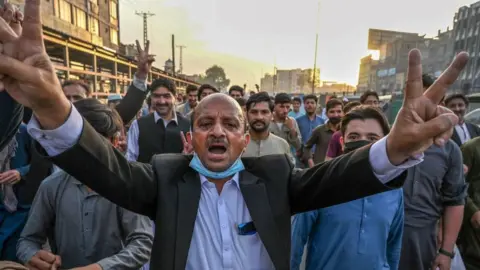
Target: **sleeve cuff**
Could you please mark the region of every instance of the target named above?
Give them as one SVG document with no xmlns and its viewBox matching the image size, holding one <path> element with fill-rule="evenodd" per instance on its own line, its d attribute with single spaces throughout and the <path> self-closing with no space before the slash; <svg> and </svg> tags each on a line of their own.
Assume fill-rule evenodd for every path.
<svg viewBox="0 0 480 270">
<path fill-rule="evenodd" d="M 136 77 L 136 75 L 135 74 L 132 83 L 135 87 L 142 91 L 146 92 L 147 90 L 147 84 L 146 80 L 143 80 Z"/>
<path fill-rule="evenodd" d="M 21 254 L 19 254 L 17 253 L 18 258 L 21 262 L 25 264 L 31 260 L 31 258 L 41 249 L 31 247 L 29 248 L 27 248 L 27 250 Z"/>
<path fill-rule="evenodd" d="M 34 115 L 27 125 L 27 129 L 32 138 L 39 142 L 41 146 L 45 149 L 49 156 L 55 156 L 60 154 L 67 150 L 76 144 L 79 139 L 83 129 L 83 118 L 73 105 L 71 111 L 71 112 L 66 122 L 61 126 L 53 130 L 45 130 L 41 129 L 40 125 Z"/>
<path fill-rule="evenodd" d="M 408 160 L 404 163 L 398 166 L 391 164 L 388 157 L 386 147 L 386 142 L 388 135 L 373 144 L 370 150 L 369 158 L 373 171 L 375 175 L 382 183 L 386 183 L 398 176 L 406 170 L 411 167 L 423 162 L 424 155 L 423 153 L 416 157 Z"/>
</svg>

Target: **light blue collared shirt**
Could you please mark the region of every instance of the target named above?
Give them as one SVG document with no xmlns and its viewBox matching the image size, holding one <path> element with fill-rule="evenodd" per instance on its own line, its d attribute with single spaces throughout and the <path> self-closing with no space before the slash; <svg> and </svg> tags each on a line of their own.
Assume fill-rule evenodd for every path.
<svg viewBox="0 0 480 270">
<path fill-rule="evenodd" d="M 235 177 L 225 185 L 220 196 L 216 189 L 211 189 L 210 183 L 203 182 L 198 211 L 187 261 L 187 270 L 202 269 L 274 269 L 273 265 L 258 234 L 240 237 L 235 230 L 238 223 L 249 222 L 251 218 Z M 50 156 L 58 155 L 69 149 L 77 143 L 83 130 L 83 119 L 77 110 L 72 106 L 71 114 L 63 125 L 54 130 L 42 130 L 36 118 L 32 117 L 28 125 L 28 130 L 32 137 L 39 142 Z M 381 183 L 386 183 L 398 176 L 408 168 L 414 166 L 422 161 L 423 157 L 414 160 L 410 160 L 399 166 L 392 165 L 389 161 L 386 150 L 386 136 L 372 145 L 369 155 L 372 170 Z"/>
</svg>

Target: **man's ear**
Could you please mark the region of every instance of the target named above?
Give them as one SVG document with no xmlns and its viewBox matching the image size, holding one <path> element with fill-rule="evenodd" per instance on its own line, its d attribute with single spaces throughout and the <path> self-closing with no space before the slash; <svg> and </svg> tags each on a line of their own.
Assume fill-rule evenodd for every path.
<svg viewBox="0 0 480 270">
<path fill-rule="evenodd" d="M 246 150 L 246 146 L 247 147 L 249 143 L 251 138 L 250 139 L 250 135 L 249 133 L 245 133 L 244 136 L 244 147 Z"/>
<path fill-rule="evenodd" d="M 120 137 L 118 136 L 114 136 L 111 140 L 112 145 L 116 148 L 119 146 Z"/>
</svg>

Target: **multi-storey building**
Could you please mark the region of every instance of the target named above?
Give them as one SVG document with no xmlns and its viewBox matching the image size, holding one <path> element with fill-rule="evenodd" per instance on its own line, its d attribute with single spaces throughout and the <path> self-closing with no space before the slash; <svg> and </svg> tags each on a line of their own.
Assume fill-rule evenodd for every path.
<svg viewBox="0 0 480 270">
<path fill-rule="evenodd" d="M 371 71 L 374 69 L 378 62 L 378 60 L 373 60 L 372 55 L 368 55 L 360 60 L 359 76 L 358 81 L 357 90 L 360 94 L 368 90 L 374 89 L 375 87 L 376 79 L 375 81 L 376 74 L 374 71 L 373 76 Z"/>
<path fill-rule="evenodd" d="M 58 75 L 61 80 L 70 79 L 82 79 L 89 83 L 97 97 L 106 96 L 112 93 L 124 94 L 131 81 L 136 68 L 133 56 L 126 56 L 127 51 L 131 54 L 132 48 L 120 44 L 119 32 L 120 28 L 119 19 L 119 5 L 118 0 L 53 0 L 51 1 L 42 1 L 42 20 L 44 31 L 44 39 L 47 52 L 53 61 Z M 189 84 L 197 84 L 192 81 L 172 76 L 157 68 L 152 68 L 148 81 L 161 77 L 173 79 L 180 89 Z M 23 8 L 24 0 L 12 0 L 11 2 Z"/>
<path fill-rule="evenodd" d="M 454 38 L 454 50 L 455 54 L 462 51 L 467 51 L 471 58 L 467 65 L 467 66 L 460 76 L 455 85 L 456 89 L 460 89 L 465 93 L 476 92 L 480 92 L 480 80 L 479 82 L 480 61 L 480 2 L 476 2 L 468 7 L 466 6 L 461 7 L 455 15 L 454 20 L 453 36 Z"/>
<path fill-rule="evenodd" d="M 453 31 L 447 28 L 447 31 L 443 32 L 439 31 L 437 37 L 433 38 L 428 38 L 422 35 L 411 33 L 404 33 L 400 35 L 395 39 L 390 39 L 390 41 L 373 48 L 378 48 L 380 57 L 378 62 L 374 62 L 367 57 L 363 58 L 361 61 L 359 79 L 359 91 L 363 91 L 366 85 L 371 89 L 375 90 L 383 95 L 402 90 L 405 86 L 406 74 L 408 67 L 408 55 L 411 50 L 415 48 L 419 49 L 422 55 L 423 72 L 435 76 L 439 76 L 448 66 L 453 57 Z"/>
<path fill-rule="evenodd" d="M 269 75 L 265 75 L 263 79 L 261 84 L 265 85 L 266 89 L 270 89 L 268 85 L 271 83 L 272 92 L 279 93 L 281 92 L 286 93 L 302 93 L 306 94 L 312 92 L 312 83 L 316 90 L 320 85 L 320 69 L 317 68 L 314 75 L 313 69 L 305 69 L 277 70 L 274 76 Z"/>
<path fill-rule="evenodd" d="M 263 78 L 261 78 L 260 87 L 260 91 L 263 91 L 273 94 L 274 90 L 273 88 L 274 84 L 274 76 L 270 74 L 265 74 Z"/>
</svg>

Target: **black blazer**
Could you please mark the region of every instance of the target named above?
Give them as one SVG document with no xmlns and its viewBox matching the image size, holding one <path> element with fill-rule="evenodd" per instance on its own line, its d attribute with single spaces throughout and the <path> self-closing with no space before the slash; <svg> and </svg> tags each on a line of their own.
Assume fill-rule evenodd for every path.
<svg viewBox="0 0 480 270">
<path fill-rule="evenodd" d="M 467 129 L 472 139 L 476 137 L 480 136 L 480 127 L 479 127 L 476 125 L 471 123 L 465 122 Z M 456 130 L 455 128 L 451 138 L 458 146 L 460 146 L 462 145 L 460 137 Z"/>
<path fill-rule="evenodd" d="M 21 123 L 22 119 L 23 107 L 14 100 L 5 90 L 0 93 L 0 151 L 2 151 L 4 147 L 8 145 L 11 140 L 16 134 Z"/>
<path fill-rule="evenodd" d="M 151 260 L 152 269 L 181 270 L 185 269 L 187 257 L 197 213 L 201 191 L 199 176 L 189 165 L 191 157 L 178 154 L 167 154 L 154 156 L 151 165 L 137 162 L 129 163 L 121 153 L 84 121 L 84 128 L 77 144 L 65 152 L 50 159 L 71 175 L 114 203 L 131 211 L 148 216 L 156 222 L 155 237 Z M 353 200 L 399 187 L 403 184 L 406 172 L 385 186 L 374 176 L 369 161 L 369 146 L 362 149 L 345 155 L 331 161 L 319 164 L 308 170 L 295 170 L 286 155 L 273 155 L 256 158 L 243 158 L 246 170 L 240 173 L 240 188 L 259 235 L 276 269 L 285 270 L 290 269 L 291 223 L 291 215 Z"/>
<path fill-rule="evenodd" d="M 32 202 L 40 184 L 44 179 L 50 175 L 52 171 L 53 163 L 49 160 L 39 156 L 37 152 L 33 151 L 30 165 L 30 169 L 26 176 L 23 188 L 19 194 L 19 199 L 22 203 L 26 203 L 28 204 Z M 146 97 L 147 91 L 143 91 L 137 88 L 132 84 L 131 84 L 125 96 L 122 100 L 116 107 L 116 109 L 123 121 L 126 123 L 130 122 L 141 108 Z M 27 113 L 30 109 L 26 108 L 27 115 L 32 115 Z M 26 119 L 27 123 L 30 118 Z"/>
</svg>

